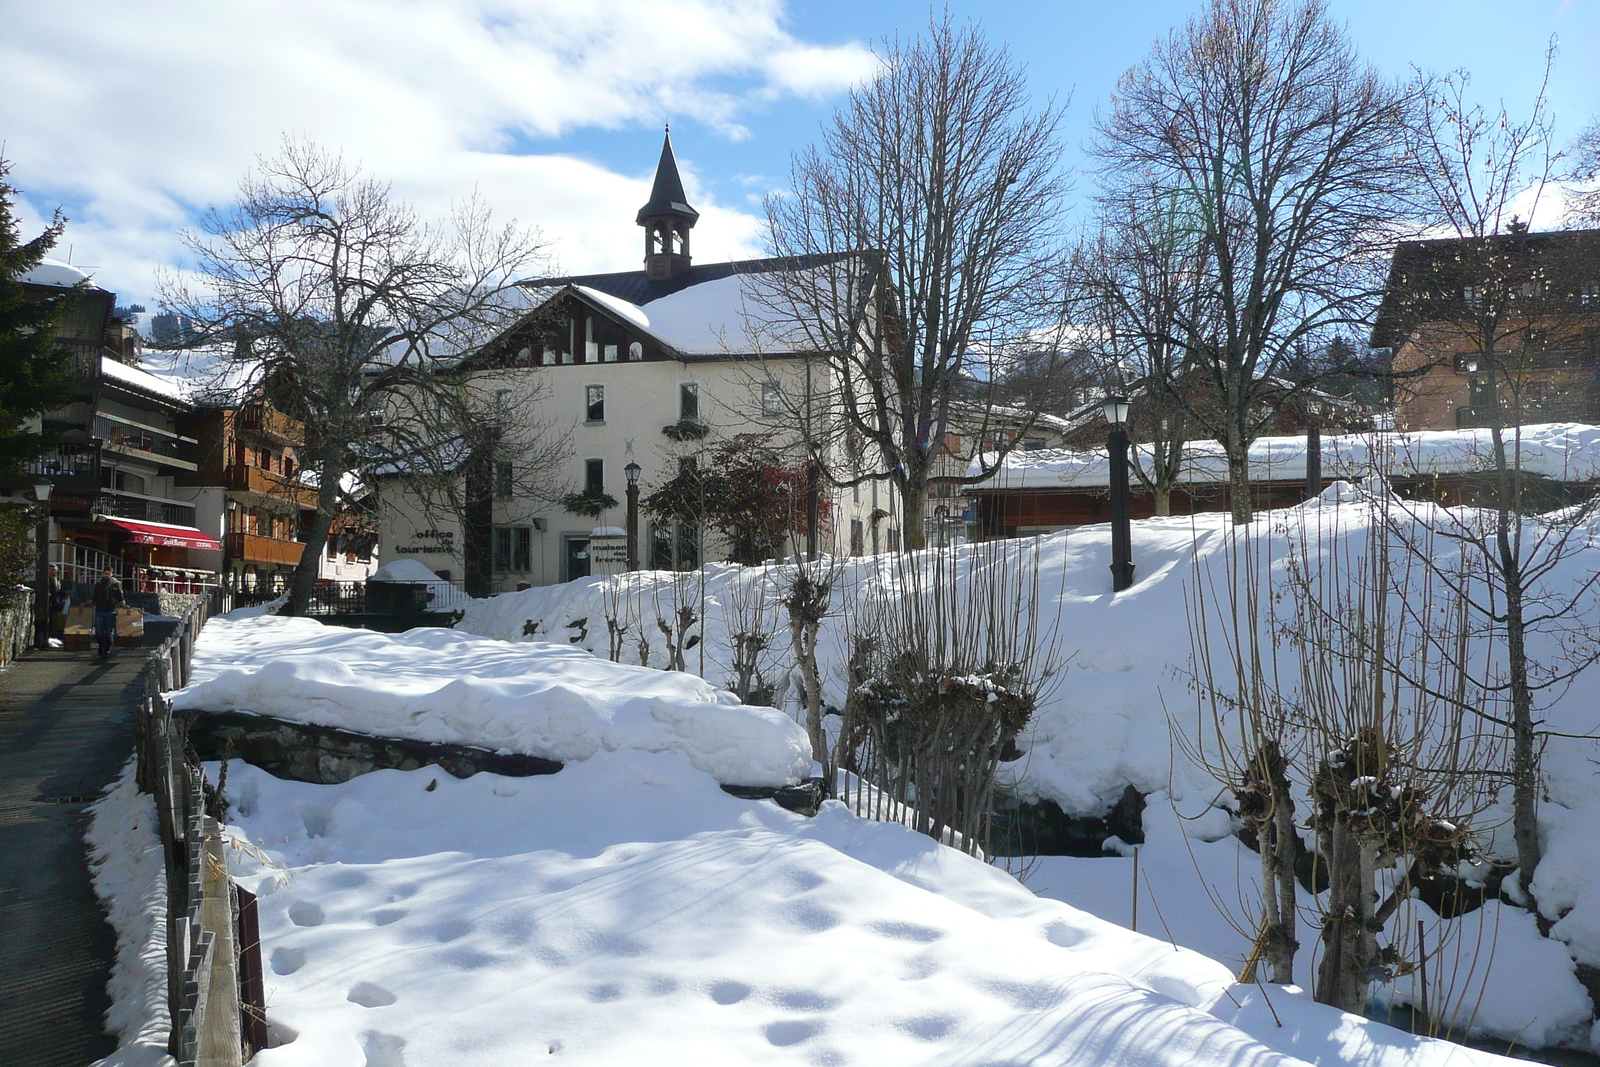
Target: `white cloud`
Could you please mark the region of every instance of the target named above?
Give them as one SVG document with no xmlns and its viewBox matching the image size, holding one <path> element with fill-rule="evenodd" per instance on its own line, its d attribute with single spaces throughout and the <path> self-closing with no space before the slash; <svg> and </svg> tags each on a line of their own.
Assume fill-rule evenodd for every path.
<svg viewBox="0 0 1600 1067">
<path fill-rule="evenodd" d="M 642 254 L 631 213 L 647 196 L 655 143 L 641 150 L 638 173 L 618 174 L 566 154 L 514 154 L 514 146 L 587 128 L 622 129 L 687 117 L 735 138 L 746 132 L 739 119 L 751 105 L 780 94 L 820 97 L 871 75 L 871 53 L 856 44 L 825 48 L 797 40 L 782 29 L 780 0 L 282 0 L 270 5 L 218 3 L 213 0 L 82 0 L 74 4 L 11 5 L 0 51 L 0 129 L 33 213 L 63 201 L 73 206 L 69 237 L 76 262 L 98 264 L 101 282 L 137 300 L 149 292 L 153 267 L 182 257 L 176 234 L 206 204 L 226 202 L 257 153 L 274 153 L 282 134 L 302 134 L 358 160 L 426 214 L 437 214 L 476 186 L 501 214 L 537 224 L 553 239 L 564 270 L 626 269 Z M 756 219 L 698 189 L 688 166 L 684 177 L 703 217 L 696 231 L 696 257 L 710 259 L 754 251 Z"/>
</svg>

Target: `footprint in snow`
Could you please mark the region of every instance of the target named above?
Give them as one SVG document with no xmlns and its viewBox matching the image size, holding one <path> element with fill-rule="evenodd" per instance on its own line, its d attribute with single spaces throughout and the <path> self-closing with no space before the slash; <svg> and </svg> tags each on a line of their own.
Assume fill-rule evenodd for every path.
<svg viewBox="0 0 1600 1067">
<path fill-rule="evenodd" d="M 274 973 L 283 976 L 291 975 L 300 969 L 306 961 L 306 953 L 303 949 L 287 947 L 280 947 L 273 950 L 270 959 L 270 965 Z"/>
<path fill-rule="evenodd" d="M 325 920 L 325 914 L 323 909 L 314 902 L 306 901 L 296 901 L 288 907 L 288 915 L 292 923 L 298 926 L 307 927 L 320 926 Z"/>
<path fill-rule="evenodd" d="M 807 1040 L 816 1035 L 821 1029 L 820 1023 L 810 1020 L 783 1020 L 768 1025 L 764 1031 L 767 1041 L 777 1047 L 785 1047 L 795 1045 Z"/>
<path fill-rule="evenodd" d="M 752 991 L 750 986 L 736 981 L 723 981 L 713 985 L 710 990 L 711 997 L 717 1004 L 726 1006 L 738 1003 L 748 998 Z"/>
<path fill-rule="evenodd" d="M 374 983 L 362 981 L 355 984 L 347 993 L 347 1000 L 356 1004 L 370 1008 L 390 1005 L 396 1003 L 397 997 L 392 992 Z"/>
</svg>

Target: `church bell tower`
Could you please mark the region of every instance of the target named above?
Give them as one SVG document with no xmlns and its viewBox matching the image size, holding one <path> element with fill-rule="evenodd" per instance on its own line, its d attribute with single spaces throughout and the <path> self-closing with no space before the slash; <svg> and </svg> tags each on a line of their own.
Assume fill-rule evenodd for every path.
<svg viewBox="0 0 1600 1067">
<path fill-rule="evenodd" d="M 649 202 L 638 211 L 636 223 L 645 229 L 645 264 L 648 277 L 653 281 L 671 279 L 686 271 L 690 265 L 690 233 L 698 218 L 698 212 L 688 204 L 674 156 L 668 127 L 664 142 Z"/>
</svg>

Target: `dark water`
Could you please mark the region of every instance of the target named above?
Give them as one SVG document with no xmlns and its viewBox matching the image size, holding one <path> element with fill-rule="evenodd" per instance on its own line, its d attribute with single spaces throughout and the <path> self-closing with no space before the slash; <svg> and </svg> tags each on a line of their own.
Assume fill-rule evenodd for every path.
<svg viewBox="0 0 1600 1067">
<path fill-rule="evenodd" d="M 1549 1064 L 1559 1067 L 1600 1067 L 1600 1056 L 1590 1052 L 1557 1048 L 1531 1050 L 1520 1047 L 1509 1047 L 1507 1042 L 1490 1039 L 1457 1039 L 1457 1043 L 1476 1049 L 1520 1060 Z M 1411 1032 L 1418 1032 L 1417 1025 L 1418 1021 L 1411 1009 L 1400 1005 L 1391 1009 L 1376 1005 L 1368 1005 L 1367 1018 Z"/>
</svg>

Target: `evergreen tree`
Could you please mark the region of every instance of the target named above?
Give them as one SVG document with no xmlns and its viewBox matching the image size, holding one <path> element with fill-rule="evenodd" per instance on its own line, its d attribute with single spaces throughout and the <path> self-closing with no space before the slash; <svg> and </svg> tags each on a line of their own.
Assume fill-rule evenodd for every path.
<svg viewBox="0 0 1600 1067">
<path fill-rule="evenodd" d="M 27 418 L 61 405 L 71 395 L 70 355 L 54 344 L 56 330 L 79 296 L 74 288 L 43 298 L 25 293 L 19 278 L 38 265 L 64 231 L 65 219 L 59 210 L 44 231 L 30 241 L 21 242 L 19 226 L 10 209 L 17 190 L 6 180 L 11 165 L 0 158 L 0 474 L 13 473 L 44 446 L 43 435 L 22 431 Z"/>
</svg>

